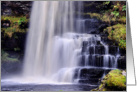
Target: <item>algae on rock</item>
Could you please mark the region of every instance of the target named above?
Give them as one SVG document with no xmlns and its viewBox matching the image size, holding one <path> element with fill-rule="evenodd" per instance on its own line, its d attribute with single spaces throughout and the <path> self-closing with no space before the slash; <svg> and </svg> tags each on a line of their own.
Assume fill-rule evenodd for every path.
<svg viewBox="0 0 137 92">
<path fill-rule="evenodd" d="M 94 91 L 113 91 L 111 90 L 116 91 L 122 91 L 126 90 L 126 76 L 121 73 L 124 71 L 120 70 L 116 69 L 117 70 L 113 70 L 108 73 L 102 80 L 100 86 L 98 88 L 91 90 Z"/>
</svg>

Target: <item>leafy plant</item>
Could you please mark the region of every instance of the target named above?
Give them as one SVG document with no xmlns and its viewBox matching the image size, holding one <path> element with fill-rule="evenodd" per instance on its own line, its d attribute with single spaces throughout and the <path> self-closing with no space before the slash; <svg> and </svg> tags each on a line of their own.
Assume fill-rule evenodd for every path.
<svg viewBox="0 0 137 92">
<path fill-rule="evenodd" d="M 114 11 L 110 13 L 116 17 L 120 16 L 119 15 L 119 12 L 118 11 Z"/>
<path fill-rule="evenodd" d="M 122 38 L 119 43 L 119 45 L 121 48 L 125 48 L 126 46 L 126 40 L 122 40 Z"/>
<path fill-rule="evenodd" d="M 104 5 L 106 5 L 110 4 L 110 1 L 106 1 L 105 3 L 104 1 Z"/>
<path fill-rule="evenodd" d="M 26 18 L 27 17 L 21 17 L 18 22 L 19 26 L 22 22 L 25 22 Z"/>
<path fill-rule="evenodd" d="M 116 5 L 115 5 L 112 7 L 116 10 L 118 10 L 118 6 Z"/>
<path fill-rule="evenodd" d="M 122 8 L 122 11 L 126 11 L 126 6 L 125 4 Z"/>
<path fill-rule="evenodd" d="M 18 58 L 13 58 L 9 57 L 9 54 L 3 50 L 1 52 L 1 61 L 8 61 L 15 62 L 19 61 Z"/>
</svg>

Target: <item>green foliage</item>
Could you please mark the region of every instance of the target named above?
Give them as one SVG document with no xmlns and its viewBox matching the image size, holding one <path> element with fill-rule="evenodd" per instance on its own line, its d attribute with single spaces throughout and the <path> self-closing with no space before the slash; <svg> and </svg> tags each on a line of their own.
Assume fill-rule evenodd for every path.
<svg viewBox="0 0 137 92">
<path fill-rule="evenodd" d="M 30 20 L 28 19 L 24 16 L 20 17 L 12 16 L 1 16 L 1 20 L 10 20 L 10 22 L 15 23 L 17 23 L 21 21 L 24 22 L 28 22 Z"/>
<path fill-rule="evenodd" d="M 13 33 L 17 32 L 21 32 L 22 33 L 26 32 L 27 29 L 22 29 L 19 27 L 21 23 L 26 22 L 26 24 L 29 20 L 24 16 L 22 17 L 8 16 L 1 16 L 1 20 L 9 20 L 11 24 L 10 27 L 6 28 L 1 28 L 2 32 L 4 32 L 4 36 L 7 36 L 11 38 L 13 35 Z M 16 36 L 16 38 L 17 38 L 17 37 Z"/>
<path fill-rule="evenodd" d="M 9 57 L 9 54 L 3 50 L 1 50 L 1 60 L 2 62 L 6 62 L 10 61 L 11 62 L 15 62 L 20 61 L 16 58 L 13 58 Z"/>
<path fill-rule="evenodd" d="M 122 48 L 126 48 L 126 40 L 121 39 L 119 43 L 119 46 Z"/>
<path fill-rule="evenodd" d="M 109 5 L 110 3 L 110 1 L 107 1 L 102 4 L 104 5 Z"/>
<path fill-rule="evenodd" d="M 21 17 L 18 22 L 19 26 L 22 22 L 25 22 L 27 20 L 26 17 Z"/>
<path fill-rule="evenodd" d="M 14 51 L 20 51 L 20 48 L 16 47 L 18 48 L 14 48 Z"/>
<path fill-rule="evenodd" d="M 117 11 L 113 11 L 110 13 L 116 17 L 120 16 L 119 15 L 119 12 Z"/>
<path fill-rule="evenodd" d="M 125 4 L 122 8 L 122 11 L 126 11 L 126 6 Z"/>
<path fill-rule="evenodd" d="M 116 5 L 114 5 L 113 8 L 114 10 L 118 10 L 119 7 Z"/>
<path fill-rule="evenodd" d="M 114 41 L 118 42 L 119 47 L 123 49 L 126 49 L 126 26 L 123 24 L 118 24 L 111 26 L 106 28 L 106 29 L 103 30 L 106 31 L 107 31 L 109 35 L 108 34 L 108 38 L 111 40 L 115 40 Z"/>
<path fill-rule="evenodd" d="M 120 23 L 126 24 L 126 16 L 123 16 L 119 18 L 118 21 Z"/>
</svg>

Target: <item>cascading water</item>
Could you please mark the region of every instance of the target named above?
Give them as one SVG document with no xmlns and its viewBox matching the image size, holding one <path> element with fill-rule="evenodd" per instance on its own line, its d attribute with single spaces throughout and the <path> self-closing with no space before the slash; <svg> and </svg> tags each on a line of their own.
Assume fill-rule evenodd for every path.
<svg viewBox="0 0 137 92">
<path fill-rule="evenodd" d="M 121 49 L 119 50 L 118 46 L 114 45 L 113 41 L 109 40 L 107 32 L 103 31 L 108 25 L 104 22 L 94 17 L 92 19 L 88 12 L 98 12 L 98 8 L 94 8 L 95 4 L 96 5 L 102 4 L 97 2 L 73 1 L 34 1 L 32 9 L 31 14 L 29 29 L 27 36 L 27 40 L 26 45 L 24 60 L 23 62 L 1 62 L 4 64 L 2 68 L 3 74 L 4 74 L 1 80 L 1 87 L 2 91 L 61 91 L 59 90 L 68 91 L 88 91 L 98 87 L 100 84 L 100 80 L 110 71 L 114 69 L 126 69 L 126 62 L 125 52 Z M 20 4 L 17 1 L 16 4 Z M 22 63 L 24 64 L 22 68 Z M 17 70 L 20 72 L 15 72 Z M 21 68 L 23 71 L 20 71 Z M 7 3 L 6 6 L 7 8 Z"/>
<path fill-rule="evenodd" d="M 117 66 L 117 60 L 120 54 L 114 55 L 109 54 L 109 46 L 105 44 L 102 40 L 100 35 L 92 34 L 86 34 L 87 31 L 84 31 L 87 29 L 85 25 L 86 21 L 94 21 L 89 19 L 83 19 L 80 15 L 81 10 L 82 12 L 82 2 L 78 2 L 78 9 L 79 13 L 77 17 L 74 17 L 74 11 L 76 7 L 73 6 L 75 6 L 73 1 L 35 1 L 33 5 L 31 16 L 29 33 L 28 34 L 26 49 L 24 61 L 25 62 L 24 66 L 24 70 L 23 73 L 24 77 L 32 77 L 39 80 L 38 81 L 38 82 L 43 81 L 41 82 L 48 83 L 67 83 L 82 82 L 84 83 L 90 80 L 93 82 L 95 78 L 94 77 L 98 76 L 96 80 L 97 80 L 103 76 L 104 76 L 105 71 L 103 69 L 109 69 L 116 68 Z M 94 71 L 96 70 L 99 72 L 103 70 L 104 71 L 100 75 L 96 75 Z M 102 70 L 99 70 L 98 69 L 102 68 Z M 45 79 L 44 81 L 41 79 Z"/>
<path fill-rule="evenodd" d="M 38 77 L 36 78 L 42 77 L 51 81 L 58 82 L 72 82 L 73 72 L 72 66 L 73 67 L 77 66 L 77 60 L 78 62 L 77 54 L 80 54 L 81 45 L 83 36 L 79 38 L 76 37 L 80 35 L 74 33 L 74 13 L 74 6 L 74 2 L 70 1 L 43 1 L 39 1 L 41 2 L 36 1 L 33 5 L 30 23 L 30 29 L 28 34 L 26 50 L 25 57 L 24 62 L 25 60 L 24 70 L 23 74 L 25 75 L 23 76 L 29 76 Z"/>
</svg>

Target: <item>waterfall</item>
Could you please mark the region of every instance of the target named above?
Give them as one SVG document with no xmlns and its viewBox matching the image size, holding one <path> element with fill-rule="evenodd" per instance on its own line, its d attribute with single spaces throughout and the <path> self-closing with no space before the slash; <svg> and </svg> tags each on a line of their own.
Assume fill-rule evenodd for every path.
<svg viewBox="0 0 137 92">
<path fill-rule="evenodd" d="M 88 21 L 93 22 L 91 21 L 95 21 L 91 19 L 83 19 L 80 14 L 82 11 L 83 2 L 78 2 L 78 8 L 79 14 L 76 18 L 74 14 L 76 6 L 74 1 L 34 1 L 31 14 L 30 25 L 29 32 L 28 33 L 26 47 L 24 60 L 23 75 L 25 77 L 32 77 L 38 79 L 38 82 L 41 81 L 45 83 L 63 83 L 86 82 L 95 81 L 104 76 L 104 71 L 103 69 L 106 68 L 110 69 L 112 68 L 116 68 L 119 55 L 111 55 L 109 52 L 109 46 L 103 41 L 102 40 L 100 35 L 94 34 L 87 34 L 85 23 Z M 96 70 L 101 73 L 100 75 L 96 75 Z M 95 79 L 93 78 L 97 76 L 98 77 L 94 80 Z M 103 70 L 99 70 L 101 67 L 102 69 Z M 82 73 L 83 75 L 80 74 Z"/>
<path fill-rule="evenodd" d="M 74 2 L 70 1 L 35 1 L 33 5 L 32 10 L 30 22 L 30 26 L 27 39 L 25 55 L 24 62 L 25 62 L 24 66 L 23 75 L 26 76 L 42 77 L 47 79 L 50 80 L 50 79 L 54 81 L 55 82 L 72 82 L 73 72 L 73 68 L 71 67 L 75 67 L 77 64 L 77 55 L 80 54 L 80 49 L 82 42 L 82 37 L 76 38 L 80 35 L 74 33 L 74 10 Z"/>
</svg>

